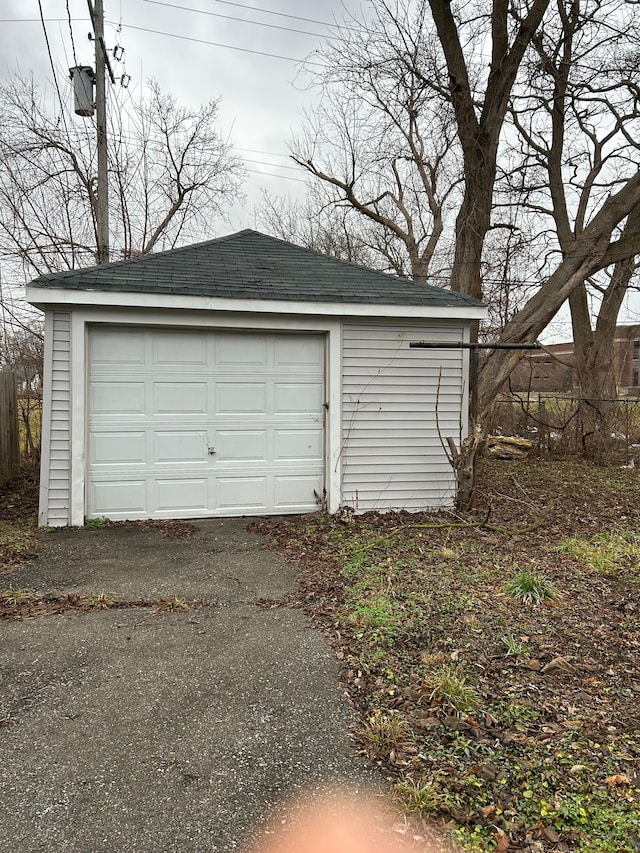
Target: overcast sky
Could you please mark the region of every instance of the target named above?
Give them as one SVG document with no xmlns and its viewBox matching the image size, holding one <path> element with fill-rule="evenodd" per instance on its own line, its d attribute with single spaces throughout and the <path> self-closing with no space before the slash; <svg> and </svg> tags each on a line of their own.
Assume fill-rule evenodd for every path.
<svg viewBox="0 0 640 853">
<path fill-rule="evenodd" d="M 104 0 L 106 45 L 111 51 L 117 44 L 125 49 L 123 61 L 112 61 L 115 76 L 130 75 L 129 92 L 135 98 L 150 78 L 156 79 L 163 91 L 173 93 L 180 103 L 196 108 L 210 99 L 220 97 L 220 131 L 230 137 L 238 154 L 244 158 L 248 172 L 245 188 L 247 203 L 232 210 L 233 227 L 253 226 L 253 207 L 260 200 L 262 186 L 273 193 L 299 195 L 304 191 L 303 177 L 287 158 L 287 141 L 300 125 L 302 109 L 312 107 L 314 95 L 307 85 L 308 79 L 300 74 L 300 60 L 306 59 L 332 31 L 331 23 L 344 21 L 345 10 L 358 11 L 360 4 L 351 0 L 239 0 L 235 3 L 221 0 Z M 40 0 L 46 27 L 42 27 L 39 0 L 0 0 L 0 75 L 4 78 L 16 70 L 29 74 L 53 93 L 53 72 L 47 49 L 46 30 L 58 83 L 66 98 L 69 92 L 68 67 L 77 64 L 94 66 L 94 48 L 87 36 L 91 29 L 87 0 Z M 230 228 L 222 224 L 219 229 L 224 233 Z"/>
<path fill-rule="evenodd" d="M 334 22 L 343 22 L 346 13 L 361 14 L 367 0 L 187 0 L 105 0 L 105 42 L 111 51 L 117 44 L 125 49 L 123 61 L 113 61 L 114 76 L 131 75 L 128 92 L 134 97 L 142 93 L 146 81 L 153 77 L 164 91 L 172 93 L 180 103 L 196 109 L 211 98 L 220 98 L 220 132 L 231 139 L 237 153 L 244 159 L 248 172 L 245 187 L 246 203 L 232 208 L 230 224 L 221 222 L 214 227 L 217 235 L 245 227 L 255 227 L 254 208 L 260 202 L 262 187 L 272 194 L 298 196 L 304 193 L 303 177 L 287 157 L 287 142 L 300 125 L 303 108 L 312 109 L 315 95 L 299 65 L 331 34 Z M 93 46 L 87 36 L 91 29 L 86 0 L 0 0 L 0 78 L 17 70 L 30 74 L 54 95 L 52 64 L 64 97 L 70 97 L 68 67 L 77 64 L 95 65 Z M 571 338 L 570 325 L 564 312 L 546 333 L 546 340 Z M 637 321 L 636 297 L 630 309 L 623 310 L 622 322 Z M 40 16 L 40 3 L 45 21 L 44 28 Z M 45 31 L 51 52 L 50 62 Z"/>
</svg>

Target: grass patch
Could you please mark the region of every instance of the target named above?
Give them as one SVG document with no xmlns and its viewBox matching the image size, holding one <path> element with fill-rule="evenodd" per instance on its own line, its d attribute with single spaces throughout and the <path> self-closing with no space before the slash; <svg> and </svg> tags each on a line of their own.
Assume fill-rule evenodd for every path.
<svg viewBox="0 0 640 853">
<path fill-rule="evenodd" d="M 461 666 L 457 664 L 444 664 L 426 675 L 425 680 L 425 686 L 429 696 L 429 700 L 449 707 L 454 711 L 467 711 L 474 707 L 477 701 L 476 695 L 472 686 L 468 683 L 468 679 Z"/>
<path fill-rule="evenodd" d="M 515 637 L 512 633 L 510 633 L 503 636 L 501 639 L 505 649 L 505 656 L 514 658 L 517 660 L 523 660 L 530 656 L 529 650 L 526 644 L 522 638 Z"/>
<path fill-rule="evenodd" d="M 386 714 L 376 710 L 362 725 L 358 733 L 361 740 L 365 745 L 368 753 L 376 757 L 383 755 L 388 755 L 392 752 L 400 750 L 410 734 L 410 728 L 406 721 L 392 711 Z"/>
<path fill-rule="evenodd" d="M 98 517 L 94 518 L 85 518 L 84 526 L 91 529 L 98 529 L 111 526 L 111 520 L 107 517 Z"/>
<path fill-rule="evenodd" d="M 620 531 L 602 532 L 590 538 L 575 536 L 568 537 L 558 547 L 559 553 L 571 557 L 586 566 L 604 573 L 609 573 L 625 569 L 637 571 L 640 564 L 640 535 L 634 530 L 625 529 Z"/>
</svg>

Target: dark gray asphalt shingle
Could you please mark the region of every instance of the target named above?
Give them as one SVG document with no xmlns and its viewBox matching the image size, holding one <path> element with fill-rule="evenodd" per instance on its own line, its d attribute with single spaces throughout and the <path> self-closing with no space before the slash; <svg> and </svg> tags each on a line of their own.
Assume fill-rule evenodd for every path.
<svg viewBox="0 0 640 853">
<path fill-rule="evenodd" d="M 481 307 L 482 303 L 470 297 L 432 286 L 393 276 L 333 258 L 251 230 L 244 230 L 228 236 L 189 246 L 100 266 L 43 275 L 31 282 L 35 286 L 45 288 L 187 295 L 222 298 L 320 302 Z"/>
</svg>

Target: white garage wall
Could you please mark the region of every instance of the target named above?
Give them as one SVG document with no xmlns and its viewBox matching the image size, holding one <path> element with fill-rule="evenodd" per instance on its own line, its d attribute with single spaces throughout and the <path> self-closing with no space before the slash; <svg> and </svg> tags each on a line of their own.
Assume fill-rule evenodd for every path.
<svg viewBox="0 0 640 853">
<path fill-rule="evenodd" d="M 415 510 L 453 504 L 454 476 L 438 433 L 459 439 L 462 401 L 466 388 L 468 357 L 463 349 L 409 349 L 410 341 L 453 342 L 469 340 L 463 325 L 388 324 L 372 322 L 343 325 L 342 416 L 342 502 L 360 511 L 399 509 Z"/>
<path fill-rule="evenodd" d="M 63 526 L 70 524 L 70 455 L 71 433 L 70 402 L 71 358 L 71 312 L 52 311 L 45 314 L 45 371 L 43 393 L 43 423 L 41 459 L 40 525 Z"/>
<path fill-rule="evenodd" d="M 349 320 L 323 316 L 248 314 L 243 312 L 187 311 L 97 307 L 46 311 L 46 350 L 40 523 L 53 525 L 82 524 L 85 516 L 87 407 L 86 346 L 89 323 L 160 326 L 185 329 L 196 327 L 319 332 L 327 335 L 327 501 L 330 512 L 346 501 L 361 510 L 397 508 L 418 509 L 452 503 L 453 474 L 442 449 L 434 421 L 436 388 L 441 365 L 439 416 L 442 435 L 459 436 L 460 409 L 468 373 L 468 353 L 458 350 L 409 350 L 408 341 L 418 339 L 449 341 L 468 340 L 468 325 L 465 321 Z"/>
</svg>

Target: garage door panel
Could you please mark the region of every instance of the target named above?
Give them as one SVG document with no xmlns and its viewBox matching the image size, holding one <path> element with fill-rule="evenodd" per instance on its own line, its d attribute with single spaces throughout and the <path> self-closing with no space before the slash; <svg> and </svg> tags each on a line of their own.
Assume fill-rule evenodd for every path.
<svg viewBox="0 0 640 853">
<path fill-rule="evenodd" d="M 267 342 L 263 337 L 249 336 L 245 333 L 226 333 L 216 338 L 216 364 L 221 367 L 234 366 L 263 366 L 267 364 Z"/>
<path fill-rule="evenodd" d="M 186 382 L 153 382 L 153 414 L 207 414 L 207 382 Z"/>
<path fill-rule="evenodd" d="M 144 382 L 92 382 L 90 388 L 90 404 L 92 412 L 96 414 L 144 414 L 145 404 L 145 387 Z"/>
<path fill-rule="evenodd" d="M 187 478 L 179 479 L 175 478 L 159 479 L 155 480 L 155 508 L 160 513 L 176 512 L 180 513 L 189 512 L 201 513 L 206 511 L 208 507 L 208 478 L 202 477 L 200 478 Z"/>
<path fill-rule="evenodd" d="M 318 508 L 315 494 L 321 494 L 323 489 L 322 478 L 317 475 L 307 474 L 278 475 L 274 479 L 275 492 L 274 499 L 274 508 L 281 512 L 291 511 L 302 512 Z"/>
<path fill-rule="evenodd" d="M 207 463 L 208 447 L 207 433 L 200 431 L 155 431 L 154 436 L 154 453 L 153 462 L 161 464 L 174 464 L 199 463 L 203 465 Z"/>
<path fill-rule="evenodd" d="M 276 367 L 290 367 L 298 371 L 302 368 L 310 368 L 312 372 L 317 372 L 317 366 L 323 364 L 324 354 L 324 340 L 316 336 L 282 336 L 275 341 L 275 355 L 274 362 Z"/>
<path fill-rule="evenodd" d="M 160 518 L 309 511 L 315 508 L 314 490 L 321 493 L 324 481 L 324 338 L 320 335 L 288 335 L 281 333 L 195 331 L 191 332 L 147 328 L 125 329 L 101 327 L 91 331 L 89 378 L 89 483 L 87 495 L 88 515 L 118 518 Z"/>
<path fill-rule="evenodd" d="M 230 382 L 228 383 L 216 383 L 215 390 L 215 409 L 217 414 L 231 414 L 254 413 L 263 414 L 267 413 L 267 388 L 266 383 Z"/>
<path fill-rule="evenodd" d="M 92 364 L 96 366 L 101 364 L 110 365 L 129 365 L 142 366 L 145 362 L 144 342 L 137 330 L 94 330 L 91 338 L 90 355 Z"/>
<path fill-rule="evenodd" d="M 93 516 L 105 516 L 116 519 L 121 517 L 126 518 L 137 517 L 146 517 L 147 511 L 147 486 L 145 480 L 134 480 L 122 481 L 115 480 L 107 482 L 95 481 L 91 484 Z"/>
<path fill-rule="evenodd" d="M 112 466 L 116 459 L 118 464 L 146 464 L 146 432 L 120 432 L 93 432 L 90 437 L 90 462 L 95 465 Z"/>
<path fill-rule="evenodd" d="M 310 383 L 288 382 L 275 382 L 275 413 L 280 414 L 311 413 L 320 413 L 322 409 L 323 395 L 323 386 L 322 382 Z"/>
<path fill-rule="evenodd" d="M 275 460 L 288 460 L 321 461 L 323 456 L 323 430 L 317 428 L 305 430 L 293 430 L 275 429 Z"/>
<path fill-rule="evenodd" d="M 205 333 L 186 332 L 182 333 L 157 331 L 153 338 L 153 362 L 155 366 L 168 367 L 172 369 L 185 365 L 189 366 L 196 365 L 207 366 L 207 338 Z"/>
<path fill-rule="evenodd" d="M 235 464 L 237 462 L 258 461 L 267 462 L 267 430 L 217 430 L 215 444 L 215 454 L 217 463 Z"/>
<path fill-rule="evenodd" d="M 266 511 L 267 505 L 267 477 L 217 477 L 217 506 L 223 510 L 240 512 L 259 511 Z"/>
</svg>

